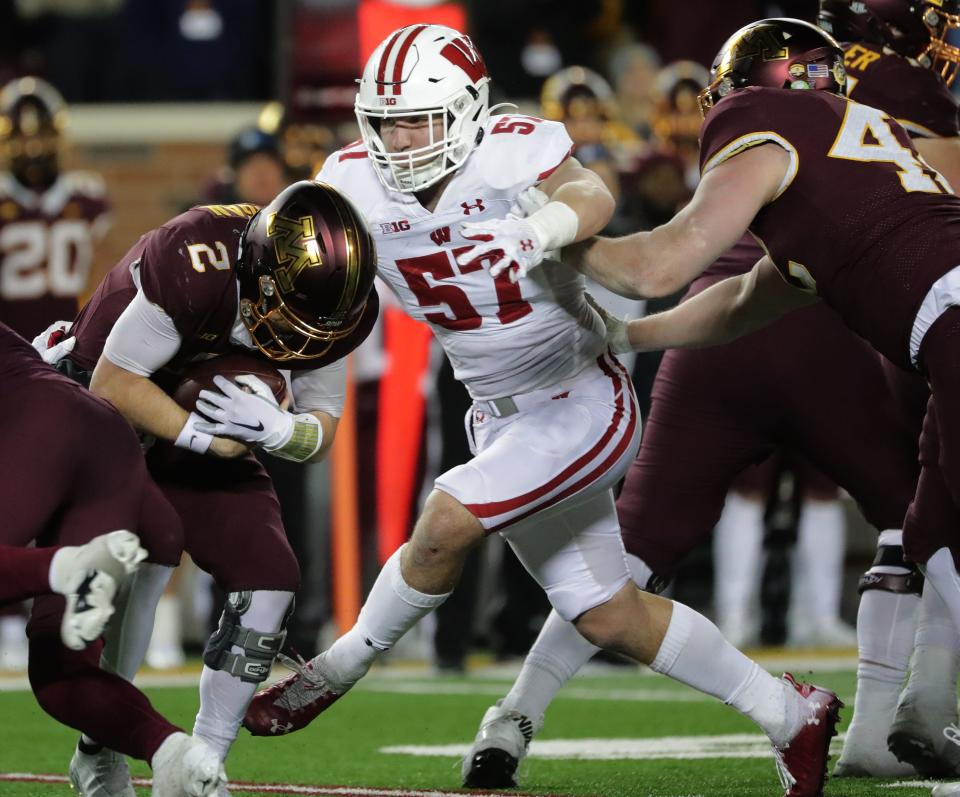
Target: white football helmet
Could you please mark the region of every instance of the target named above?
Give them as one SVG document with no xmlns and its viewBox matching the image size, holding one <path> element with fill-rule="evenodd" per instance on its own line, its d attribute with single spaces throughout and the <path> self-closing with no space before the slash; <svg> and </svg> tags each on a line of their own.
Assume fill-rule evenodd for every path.
<svg viewBox="0 0 960 797">
<path fill-rule="evenodd" d="M 362 137 L 380 180 L 388 189 L 408 193 L 425 189 L 462 165 L 481 139 L 483 126 L 489 114 L 488 86 L 489 76 L 482 58 L 468 36 L 446 26 L 419 24 L 399 29 L 378 46 L 365 66 L 355 104 L 355 109 Z M 379 134 L 380 124 L 387 117 L 427 117 L 431 138 L 429 145 L 405 152 L 387 153 Z M 434 139 L 434 121 L 442 120 L 442 137 Z"/>
</svg>

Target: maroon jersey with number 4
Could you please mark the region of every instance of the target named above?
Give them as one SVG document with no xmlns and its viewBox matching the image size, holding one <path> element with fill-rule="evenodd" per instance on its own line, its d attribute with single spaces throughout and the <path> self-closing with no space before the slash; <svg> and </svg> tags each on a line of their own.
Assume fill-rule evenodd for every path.
<svg viewBox="0 0 960 797">
<path fill-rule="evenodd" d="M 76 314 L 79 296 L 88 285 L 94 248 L 109 227 L 109 209 L 102 180 L 98 175 L 78 172 L 63 173 L 46 192 L 37 193 L 23 187 L 9 174 L 0 175 L 0 320 L 29 340 L 55 321 L 72 318 Z"/>
<path fill-rule="evenodd" d="M 841 315 L 846 324 L 892 361 L 910 367 L 910 334 L 919 305 L 935 281 L 960 263 L 960 199 L 953 195 L 941 176 L 920 160 L 906 130 L 884 112 L 827 92 L 748 87 L 723 99 L 709 114 L 701 134 L 701 172 L 706 172 L 749 147 L 775 142 L 790 154 L 790 166 L 777 196 L 758 213 L 748 228 L 763 244 L 785 279 L 800 288 L 818 294 Z"/>
<path fill-rule="evenodd" d="M 181 348 L 167 367 L 175 372 L 199 356 L 226 353 L 238 348 L 229 340 L 238 316 L 238 284 L 234 268 L 241 234 L 258 207 L 250 204 L 201 206 L 193 208 L 143 236 L 109 273 L 77 317 L 73 330 L 77 343 L 69 358 L 81 369 L 92 370 L 100 356 L 105 342 L 116 320 L 136 294 L 138 284 L 149 302 L 159 306 L 169 315 L 182 339 Z M 323 357 L 312 360 L 293 360 L 284 362 L 283 367 L 290 370 L 315 369 L 346 355 L 367 336 L 376 318 L 378 307 L 376 291 L 372 291 L 364 317 L 353 334 L 333 345 Z M 243 349 L 268 361 L 258 350 Z"/>
</svg>

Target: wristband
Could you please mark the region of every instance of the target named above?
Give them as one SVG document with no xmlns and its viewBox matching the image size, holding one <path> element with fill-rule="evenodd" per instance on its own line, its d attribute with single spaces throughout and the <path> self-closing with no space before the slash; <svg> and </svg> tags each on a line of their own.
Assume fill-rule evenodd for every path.
<svg viewBox="0 0 960 797">
<path fill-rule="evenodd" d="M 195 427 L 197 423 L 206 423 L 205 419 L 196 412 L 191 412 L 187 420 L 175 441 L 175 446 L 189 450 L 199 454 L 203 454 L 207 452 L 213 440 L 213 435 L 198 430 Z"/>
<path fill-rule="evenodd" d="M 579 230 L 579 218 L 576 212 L 568 205 L 559 201 L 551 201 L 530 216 L 526 220 L 535 230 L 544 251 L 559 249 L 575 241 Z"/>
<path fill-rule="evenodd" d="M 297 462 L 304 462 L 312 457 L 319 449 L 323 441 L 323 431 L 318 418 L 311 414 L 305 413 L 293 416 L 292 430 L 286 441 L 275 447 L 263 446 L 263 449 L 277 457 Z"/>
</svg>

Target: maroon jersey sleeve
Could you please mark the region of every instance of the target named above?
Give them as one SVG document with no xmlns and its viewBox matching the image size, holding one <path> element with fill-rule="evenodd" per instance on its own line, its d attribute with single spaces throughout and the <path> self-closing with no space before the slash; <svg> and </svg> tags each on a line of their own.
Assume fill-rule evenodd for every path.
<svg viewBox="0 0 960 797">
<path fill-rule="evenodd" d="M 847 95 L 856 102 L 878 108 L 897 120 L 914 137 L 955 137 L 960 135 L 958 123 L 958 103 L 938 74 L 930 69 L 919 66 L 896 54 L 884 51 L 881 47 L 865 43 L 845 44 L 845 64 L 848 76 Z"/>
<path fill-rule="evenodd" d="M 798 162 L 797 148 L 789 140 L 791 135 L 783 123 L 774 123 L 768 112 L 767 103 L 761 100 L 756 88 L 746 88 L 738 91 L 722 100 L 708 115 L 701 131 L 700 166 L 702 174 L 750 148 L 770 143 L 780 145 L 790 156 L 790 166 L 776 195 L 780 196 L 790 184 L 796 173 Z"/>
<path fill-rule="evenodd" d="M 207 335 L 220 335 L 225 327 L 228 332 L 232 325 L 237 306 L 237 286 L 234 268 L 240 237 L 247 222 L 258 208 L 251 205 L 198 206 L 176 217 L 150 234 L 139 262 L 136 266 L 141 289 L 148 300 L 164 309 L 172 319 L 179 333 L 186 339 Z"/>
</svg>

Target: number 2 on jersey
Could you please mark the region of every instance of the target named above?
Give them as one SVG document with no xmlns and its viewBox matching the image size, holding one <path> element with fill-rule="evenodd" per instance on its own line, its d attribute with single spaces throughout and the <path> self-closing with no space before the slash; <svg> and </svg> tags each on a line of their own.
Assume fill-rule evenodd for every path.
<svg viewBox="0 0 960 797">
<path fill-rule="evenodd" d="M 888 118 L 881 110 L 849 101 L 840 130 L 828 154 L 828 157 L 865 162 L 887 162 L 896 166 L 898 176 L 904 189 L 909 192 L 952 193 L 941 175 L 924 161 L 909 148 L 898 141 Z"/>
<path fill-rule="evenodd" d="M 458 247 L 449 254 L 443 250 L 419 257 L 397 260 L 396 265 L 422 308 L 431 308 L 446 305 L 453 315 L 452 319 L 444 312 L 425 313 L 425 319 L 429 322 L 454 331 L 472 330 L 481 327 L 482 318 L 471 303 L 466 293 L 457 285 L 440 283 L 456 276 L 451 256 L 455 258 L 472 247 Z M 497 317 L 501 324 L 508 324 L 532 312 L 532 306 L 522 298 L 519 284 L 510 281 L 509 269 L 494 279 L 498 305 Z M 459 269 L 463 275 L 483 268 L 482 261 L 494 258 L 481 258 Z M 431 277 L 437 284 L 429 284 L 427 276 Z"/>
</svg>

